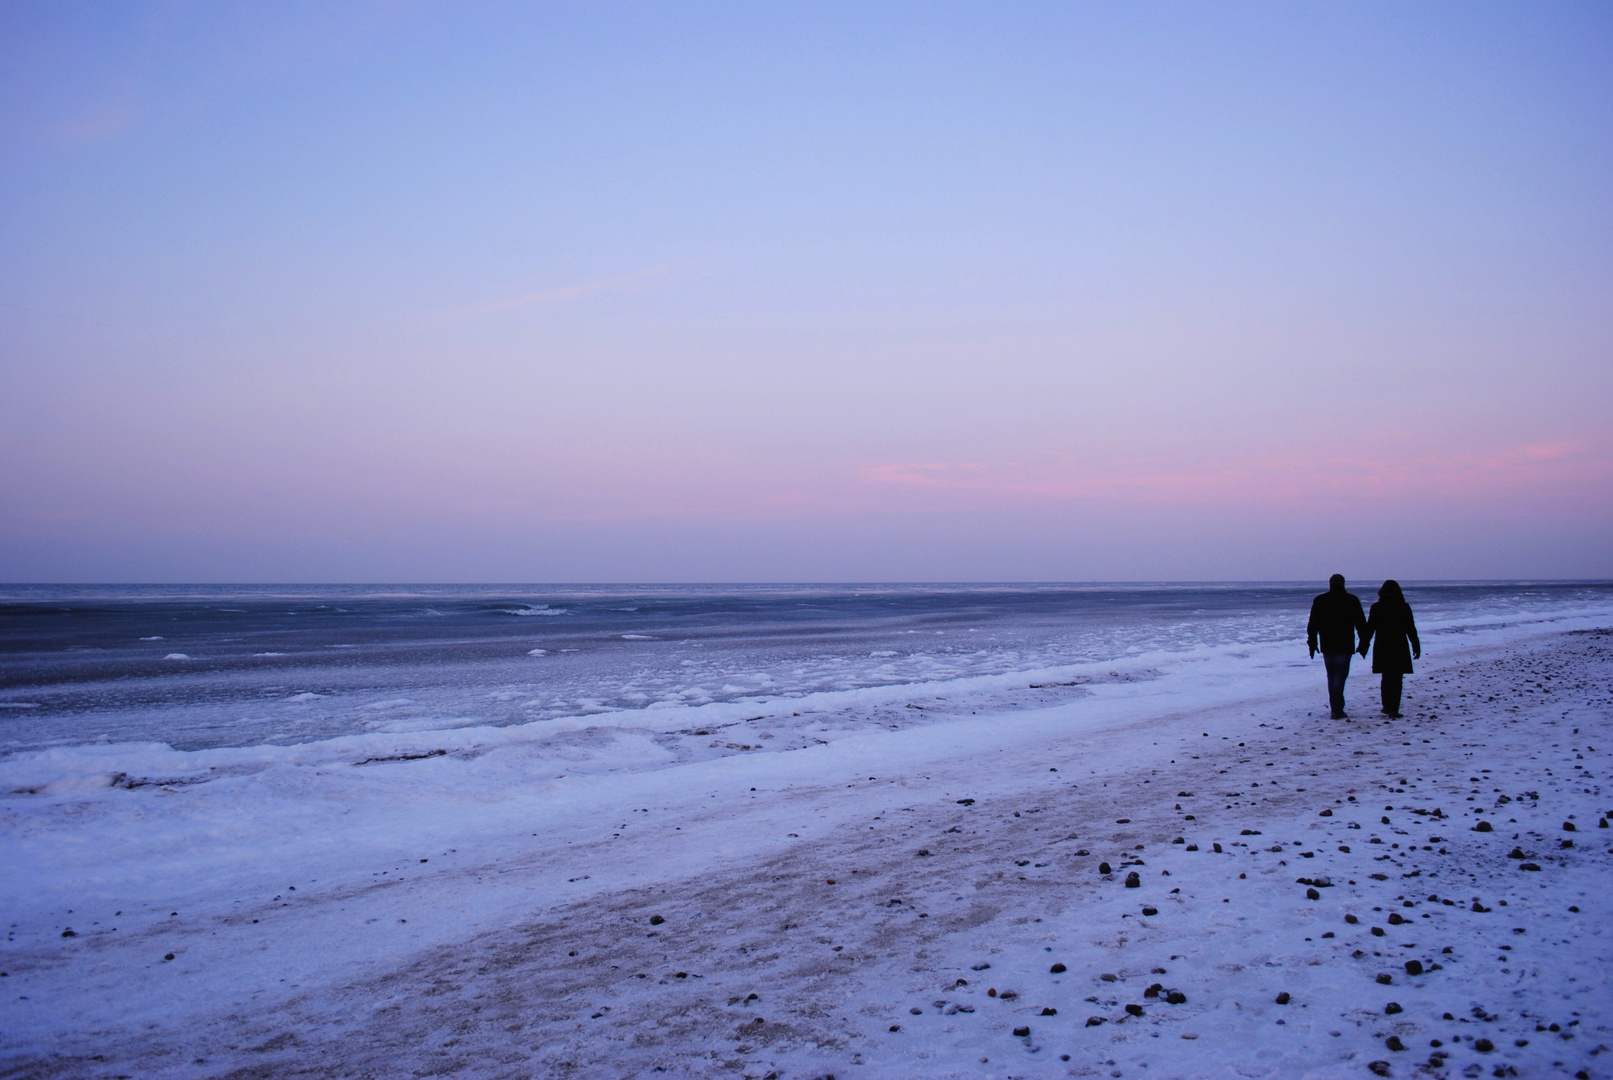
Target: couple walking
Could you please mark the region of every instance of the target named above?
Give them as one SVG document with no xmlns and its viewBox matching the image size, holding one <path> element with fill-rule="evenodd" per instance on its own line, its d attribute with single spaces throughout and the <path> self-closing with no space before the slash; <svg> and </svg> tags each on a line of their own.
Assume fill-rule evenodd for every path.
<svg viewBox="0 0 1613 1080">
<path fill-rule="evenodd" d="M 1331 577 L 1329 591 L 1314 598 L 1307 629 L 1309 652 L 1313 660 L 1320 648 L 1326 667 L 1332 719 L 1346 719 L 1344 689 L 1354 651 L 1365 657 L 1375 639 L 1372 671 L 1382 675 L 1382 713 L 1399 719 L 1404 674 L 1413 673 L 1412 660 L 1420 658 L 1420 644 L 1411 609 L 1396 581 L 1387 579 L 1378 591 L 1379 600 L 1371 606 L 1370 616 L 1364 614 L 1360 600 L 1346 590 L 1344 576 L 1336 574 Z"/>
</svg>

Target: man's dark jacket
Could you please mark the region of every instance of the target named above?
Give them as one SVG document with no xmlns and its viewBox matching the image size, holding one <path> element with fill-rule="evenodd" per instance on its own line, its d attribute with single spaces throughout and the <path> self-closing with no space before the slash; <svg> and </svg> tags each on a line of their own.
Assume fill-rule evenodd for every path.
<svg viewBox="0 0 1613 1080">
<path fill-rule="evenodd" d="M 1340 587 L 1319 595 L 1314 599 L 1307 628 L 1308 645 L 1313 652 L 1318 650 L 1325 654 L 1346 654 L 1355 652 L 1357 632 L 1364 643 L 1368 636 L 1367 621 L 1360 600 Z"/>
</svg>

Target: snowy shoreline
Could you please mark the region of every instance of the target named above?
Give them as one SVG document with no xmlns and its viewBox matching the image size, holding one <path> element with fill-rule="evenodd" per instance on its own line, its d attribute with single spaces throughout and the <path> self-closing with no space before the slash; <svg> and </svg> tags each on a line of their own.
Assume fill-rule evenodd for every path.
<svg viewBox="0 0 1613 1080">
<path fill-rule="evenodd" d="M 1350 725 L 1319 718 L 1320 668 L 1252 650 L 1247 670 L 1220 669 L 1183 697 L 1166 678 L 1130 682 L 1099 671 L 1050 700 L 998 701 L 998 686 L 941 723 L 829 737 L 790 753 L 738 752 L 640 772 L 588 773 L 588 741 L 617 737 L 599 724 L 574 728 L 580 775 L 532 774 L 533 757 L 482 749 L 367 763 L 331 758 L 186 784 L 110 789 L 76 765 L 1 808 L 9 875 L 0 1052 L 11 1076 L 48 1076 L 385 1075 L 461 1070 L 465 1075 L 1358 1076 L 1379 1060 L 1395 1075 L 1598 1072 L 1610 1021 L 1609 863 L 1601 762 L 1612 734 L 1613 637 L 1542 629 L 1448 638 L 1408 685 L 1408 720 L 1394 725 L 1375 716 L 1370 675 L 1352 679 Z M 47 757 L 5 762 L 3 787 L 15 793 Z M 712 707 L 709 730 L 748 723 L 743 706 Z M 672 752 L 650 736 L 640 744 L 647 763 Z M 845 707 L 906 709 L 893 687 L 889 698 Z M 376 770 L 400 770 L 375 798 Z M 1481 807 L 1494 831 L 1472 832 Z"/>
</svg>

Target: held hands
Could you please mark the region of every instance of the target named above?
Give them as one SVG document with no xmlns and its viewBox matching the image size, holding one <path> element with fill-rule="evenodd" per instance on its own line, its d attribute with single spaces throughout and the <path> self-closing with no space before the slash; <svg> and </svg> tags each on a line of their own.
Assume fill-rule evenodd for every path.
<svg viewBox="0 0 1613 1080">
<path fill-rule="evenodd" d="M 1420 659 L 1420 647 L 1413 649 L 1412 655 L 1414 660 Z"/>
</svg>

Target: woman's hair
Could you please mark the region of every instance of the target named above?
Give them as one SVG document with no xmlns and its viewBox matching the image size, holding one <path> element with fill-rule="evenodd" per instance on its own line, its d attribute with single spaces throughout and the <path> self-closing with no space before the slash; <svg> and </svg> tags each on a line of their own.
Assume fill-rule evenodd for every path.
<svg viewBox="0 0 1613 1080">
<path fill-rule="evenodd" d="M 1380 599 L 1404 603 L 1404 596 L 1402 590 L 1397 581 L 1393 579 L 1387 579 L 1377 592 Z"/>
</svg>

